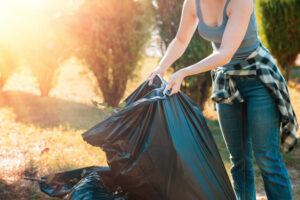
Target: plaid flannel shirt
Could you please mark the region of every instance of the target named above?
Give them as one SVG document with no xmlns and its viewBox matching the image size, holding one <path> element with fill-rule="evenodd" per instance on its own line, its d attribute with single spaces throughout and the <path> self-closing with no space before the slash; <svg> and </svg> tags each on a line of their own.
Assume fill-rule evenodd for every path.
<svg viewBox="0 0 300 200">
<path fill-rule="evenodd" d="M 256 75 L 271 92 L 272 95 L 275 99 L 281 115 L 281 145 L 285 153 L 291 151 L 296 146 L 297 142 L 296 132 L 298 131 L 299 127 L 296 116 L 291 103 L 287 86 L 284 78 L 279 70 L 273 57 L 269 51 L 260 43 L 260 44 L 242 63 L 236 64 L 230 67 L 223 66 L 215 68 L 211 70 L 212 82 L 212 86 L 213 88 L 211 98 L 214 103 L 214 110 L 216 110 L 216 103 L 226 103 L 230 104 L 243 102 L 244 100 L 239 91 L 235 81 L 231 77 L 231 75 L 237 75 L 241 76 L 246 75 Z"/>
</svg>

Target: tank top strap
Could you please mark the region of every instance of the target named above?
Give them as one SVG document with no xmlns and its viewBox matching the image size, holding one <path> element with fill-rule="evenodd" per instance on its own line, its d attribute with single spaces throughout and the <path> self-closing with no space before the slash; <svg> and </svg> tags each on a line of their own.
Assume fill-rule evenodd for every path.
<svg viewBox="0 0 300 200">
<path fill-rule="evenodd" d="M 226 1 L 223 11 L 223 22 L 225 20 L 225 16 L 227 19 L 227 14 L 226 13 L 227 7 L 229 3 L 230 0 L 226 0 Z"/>
</svg>

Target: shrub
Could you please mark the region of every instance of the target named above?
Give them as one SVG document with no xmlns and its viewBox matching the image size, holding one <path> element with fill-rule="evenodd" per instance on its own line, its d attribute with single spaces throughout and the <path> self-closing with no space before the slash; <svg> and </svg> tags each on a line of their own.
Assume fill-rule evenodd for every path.
<svg viewBox="0 0 300 200">
<path fill-rule="evenodd" d="M 291 70 L 293 66 L 296 59 L 297 55 L 300 51 L 300 0 L 260 0 L 259 2 L 261 14 L 261 22 L 267 45 L 271 52 L 277 60 L 278 63 L 284 76 L 287 81 L 290 79 L 291 74 Z"/>
<path fill-rule="evenodd" d="M 75 54 L 87 64 L 94 73 L 104 97 L 104 101 L 110 106 L 117 106 L 124 94 L 126 88 L 127 80 L 132 77 L 133 71 L 137 68 L 139 59 L 141 58 L 145 45 L 151 34 L 151 22 L 152 22 L 150 5 L 152 4 L 147 0 L 141 0 L 137 1 L 133 0 L 92 0 L 90 1 L 85 1 L 79 10 L 71 17 L 70 28 L 70 32 L 74 37 L 76 42 Z"/>
<path fill-rule="evenodd" d="M 0 90 L 3 88 L 6 82 L 9 77 L 14 71 L 19 63 L 19 59 L 15 54 L 15 53 L 8 45 L 0 43 L 0 74 L 1 72 L 0 81 Z"/>
<path fill-rule="evenodd" d="M 35 78 L 36 78 L 39 85 L 41 96 L 47 96 L 51 88 L 55 83 L 56 79 L 55 75 L 57 75 L 57 70 L 62 63 L 71 56 L 69 48 L 69 41 L 64 31 L 59 28 L 55 20 L 44 20 L 35 24 L 34 25 L 34 29 L 28 34 L 23 35 L 24 39 L 20 40 L 20 44 L 22 53 L 21 55 L 23 60 L 30 69 Z"/>
<path fill-rule="evenodd" d="M 169 44 L 176 35 L 179 25 L 181 14 L 181 12 L 184 0 L 156 0 L 156 24 L 159 31 L 159 34 L 163 42 L 162 47 L 168 46 Z M 202 73 L 191 76 L 185 78 L 181 86 L 181 90 L 184 92 L 199 105 L 202 110 L 207 99 L 211 85 L 211 81 L 210 72 L 205 72 L 207 73 Z M 191 40 L 191 41 L 185 52 L 171 67 L 176 71 L 179 69 L 186 67 L 199 61 L 210 54 L 212 50 L 211 43 L 203 39 L 196 30 L 196 33 Z"/>
</svg>

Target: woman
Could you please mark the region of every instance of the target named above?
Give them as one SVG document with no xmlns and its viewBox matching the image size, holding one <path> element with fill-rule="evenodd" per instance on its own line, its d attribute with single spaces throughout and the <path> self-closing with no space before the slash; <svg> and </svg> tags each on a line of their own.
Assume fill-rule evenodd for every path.
<svg viewBox="0 0 300 200">
<path fill-rule="evenodd" d="M 290 103 L 289 98 L 282 98 L 283 95 L 289 97 L 285 83 L 270 53 L 261 43 L 258 35 L 253 0 L 185 0 L 183 6 L 179 29 L 176 36 L 169 45 L 165 54 L 158 66 L 148 77 L 150 85 L 155 75 L 159 74 L 163 76 L 170 65 L 183 54 L 197 26 L 200 35 L 205 39 L 211 41 L 214 50 L 212 54 L 190 66 L 176 71 L 170 78 L 163 94 L 170 90 L 170 96 L 179 91 L 181 83 L 185 77 L 211 70 L 213 81 L 213 94 L 211 99 L 215 101 L 218 119 L 225 142 L 230 155 L 232 166 L 230 170 L 233 180 L 234 191 L 237 199 L 255 200 L 256 198 L 252 151 L 253 151 L 264 181 L 264 186 L 268 199 L 276 200 L 293 199 L 291 184 L 286 167 L 282 160 L 279 149 L 280 122 L 283 122 L 286 137 L 282 137 L 282 142 L 289 145 L 290 151 L 297 142 L 294 132 L 298 130 L 297 120 Z M 280 88 L 282 93 L 274 88 L 277 83 Z M 243 67 L 249 70 L 245 71 L 237 70 Z M 267 83 L 272 79 L 272 84 Z M 231 87 L 229 91 L 224 90 Z"/>
</svg>

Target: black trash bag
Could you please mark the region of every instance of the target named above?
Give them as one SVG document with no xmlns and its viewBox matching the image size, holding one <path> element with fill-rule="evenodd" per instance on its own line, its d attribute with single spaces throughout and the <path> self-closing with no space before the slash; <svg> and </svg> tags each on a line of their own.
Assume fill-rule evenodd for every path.
<svg viewBox="0 0 300 200">
<path fill-rule="evenodd" d="M 114 200 L 114 199 L 113 195 L 108 192 L 104 186 L 101 178 L 98 173 L 94 171 L 79 181 L 72 189 L 65 199 L 68 200 L 97 200 L 95 199 L 104 200 Z"/>
<path fill-rule="evenodd" d="M 39 184 L 40 190 L 51 197 L 57 197 L 70 200 L 92 200 L 96 199 L 105 200 L 126 200 L 126 194 L 121 187 L 114 183 L 109 167 L 103 166 L 92 166 L 71 170 L 58 172 L 58 173 L 45 176 L 41 177 Z"/>
<path fill-rule="evenodd" d="M 52 197 L 62 197 L 69 193 L 74 186 L 85 176 L 93 171 L 108 170 L 109 170 L 109 167 L 102 167 L 90 166 L 90 167 L 75 169 L 74 170 L 62 171 L 55 174 L 51 174 L 46 176 L 41 177 L 42 182 L 41 180 L 39 183 L 40 190 L 48 195 Z"/>
<path fill-rule="evenodd" d="M 164 96 L 163 93 L 167 82 L 160 76 L 156 76 L 152 85 L 148 85 L 148 79 L 143 83 L 131 94 L 125 99 L 126 105 L 125 107 L 83 133 L 83 139 L 91 145 L 101 147 L 106 154 L 108 164 L 111 170 L 114 181 L 129 193 L 129 199 L 134 200 L 198 200 L 202 199 L 209 200 L 231 200 L 236 199 L 231 183 L 212 135 L 207 125 L 204 117 L 199 107 L 182 92 L 169 96 L 169 90 Z"/>
</svg>

